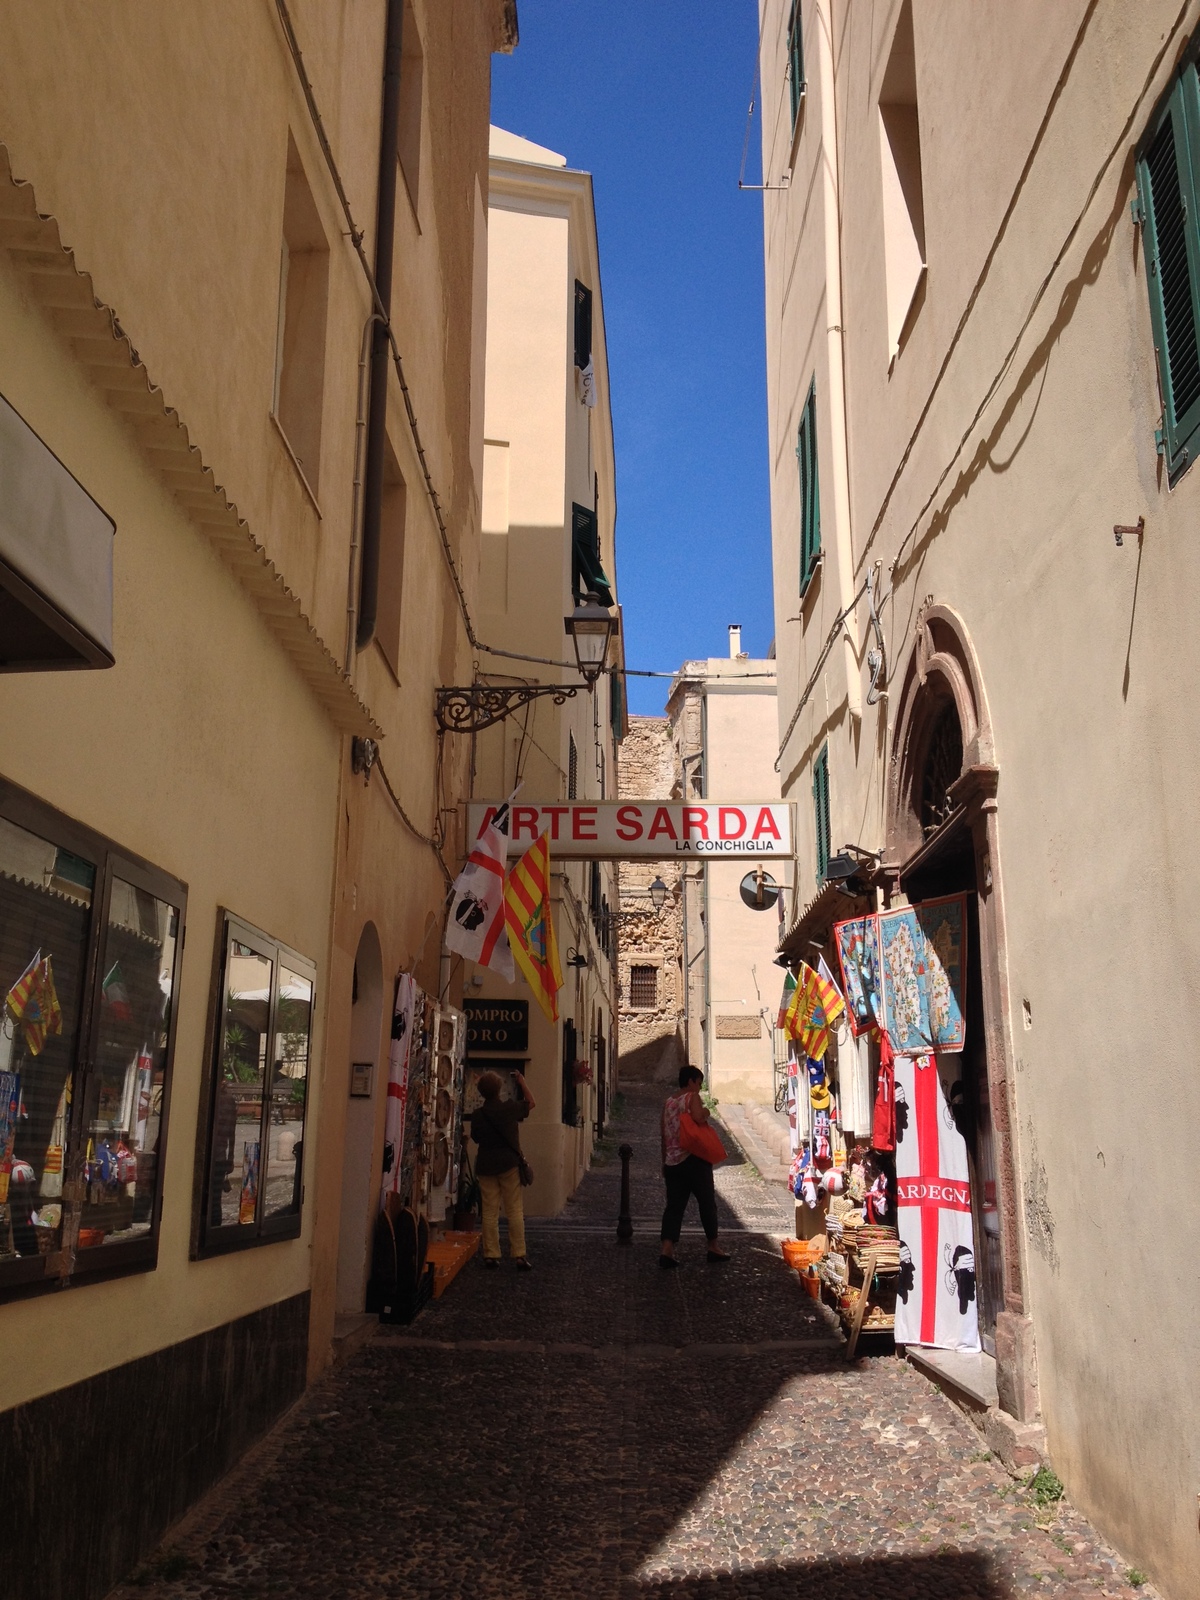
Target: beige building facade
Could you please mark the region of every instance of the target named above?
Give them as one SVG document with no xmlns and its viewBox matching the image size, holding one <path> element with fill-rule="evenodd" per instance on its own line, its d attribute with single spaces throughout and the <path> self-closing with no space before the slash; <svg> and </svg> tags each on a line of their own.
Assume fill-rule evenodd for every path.
<svg viewBox="0 0 1200 1600">
<path fill-rule="evenodd" d="M 773 1100 L 773 1025 L 778 1009 L 781 975 L 775 961 L 779 933 L 778 902 L 770 890 L 783 882 L 791 863 L 771 860 L 761 863 L 743 860 L 704 860 L 683 867 L 681 911 L 686 975 L 686 1042 L 689 1062 L 704 1069 L 708 1088 L 721 1101 L 769 1103 Z M 730 657 L 685 662 L 670 688 L 667 707 L 673 750 L 674 796 L 720 802 L 771 801 L 780 798 L 778 777 L 772 766 L 771 749 L 777 726 L 775 661 L 751 658 L 740 651 L 740 628 L 730 627 Z M 762 895 L 756 878 L 759 867 L 763 874 Z"/>
<path fill-rule="evenodd" d="M 480 681 L 499 687 L 563 683 L 579 690 L 560 704 L 544 695 L 474 738 L 470 795 L 502 800 L 519 787 L 518 804 L 614 798 L 624 717 L 619 676 L 606 673 L 589 693 L 578 671 L 563 622 L 601 569 L 605 603 L 615 605 L 615 474 L 600 272 L 590 174 L 568 169 L 565 158 L 503 129 L 491 129 L 488 240 L 486 400 L 484 409 L 482 542 L 478 610 L 481 634 L 500 652 L 481 659 Z M 574 1190 L 587 1166 L 612 1091 L 616 1009 L 613 928 L 608 915 L 617 903 L 615 869 L 609 862 L 555 862 L 552 844 L 553 914 L 564 978 L 557 1024 L 548 1021 L 520 975 L 512 986 L 485 968 L 467 974 L 467 996 L 476 1001 L 522 1000 L 529 1010 L 528 1050 L 492 1059 L 522 1066 L 537 1105 L 521 1136 L 536 1177 L 524 1200 L 528 1215 L 554 1215 Z"/>
<path fill-rule="evenodd" d="M 466 744 L 436 749 L 434 686 L 470 678 L 469 603 L 478 568 L 490 54 L 516 43 L 511 3 L 262 3 L 179 12 L 134 5 L 121 18 L 52 3 L 9 8 L 0 78 L 0 368 L 7 491 L 0 576 L 5 636 L 0 694 L 0 981 L 9 1012 L 0 1043 L 0 1326 L 0 1436 L 38 1514 L 10 1530 L 6 1562 L 50 1595 L 101 1596 L 330 1360 L 338 1300 L 360 1311 L 382 1156 L 388 1026 L 395 974 L 409 969 L 436 995 L 441 909 L 461 845 L 444 819 L 469 782 Z M 382 363 L 372 353 L 386 255 L 394 258 Z M 366 1116 L 349 1119 L 352 1061 L 371 1065 Z M 143 1476 L 131 1511 L 127 1459 L 134 1417 Z M 388 386 L 386 409 L 369 399 L 373 368 Z M 27 670 L 84 657 L 95 670 Z M 50 1567 L 37 1523 L 58 1528 Z"/>
<path fill-rule="evenodd" d="M 779 771 L 784 794 L 797 800 L 799 914 L 783 944 L 794 959 L 847 911 L 821 875 L 830 853 L 850 844 L 873 854 L 862 906 L 967 893 L 970 998 L 964 1072 L 974 1104 L 973 1157 L 1000 1231 L 978 1239 L 981 1326 L 996 1363 L 998 1437 L 1035 1439 L 1038 1425 L 1070 1498 L 1175 1600 L 1200 1594 L 1195 1318 L 1190 1276 L 1149 1266 L 1124 1224 L 1131 1181 L 1158 1216 L 1155 1251 L 1186 1260 L 1200 1225 L 1188 1172 L 1200 1105 L 1189 982 L 1167 985 L 1158 951 L 1166 920 L 1184 973 L 1195 930 L 1174 867 L 1197 824 L 1190 700 L 1169 688 L 1196 565 L 1193 425 L 1196 277 L 1194 10 L 1165 4 L 979 8 L 912 0 L 864 9 L 834 0 L 762 0 L 763 168 L 772 511 L 779 678 Z M 1113 993 L 1139 993 L 1155 1019 L 1142 1036 L 1113 1022 Z"/>
</svg>

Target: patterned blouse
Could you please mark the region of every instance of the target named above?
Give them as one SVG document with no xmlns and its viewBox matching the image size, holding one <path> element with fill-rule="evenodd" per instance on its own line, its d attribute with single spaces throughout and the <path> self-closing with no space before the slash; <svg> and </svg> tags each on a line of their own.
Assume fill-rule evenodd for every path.
<svg viewBox="0 0 1200 1600">
<path fill-rule="evenodd" d="M 668 1166 L 681 1164 L 687 1157 L 688 1153 L 679 1143 L 679 1129 L 680 1117 L 686 1109 L 694 1091 L 689 1088 L 668 1097 L 665 1103 L 663 1115 L 663 1124 L 666 1153 L 665 1161 Z"/>
</svg>

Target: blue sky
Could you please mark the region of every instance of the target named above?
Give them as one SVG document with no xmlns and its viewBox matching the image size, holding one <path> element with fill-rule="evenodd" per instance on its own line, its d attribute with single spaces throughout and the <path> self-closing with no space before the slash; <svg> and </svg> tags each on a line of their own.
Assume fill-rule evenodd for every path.
<svg viewBox="0 0 1200 1600">
<path fill-rule="evenodd" d="M 629 667 L 671 670 L 684 659 L 728 654 L 727 624 L 743 625 L 743 648 L 763 656 L 772 634 L 763 306 L 761 198 L 736 188 L 757 42 L 756 0 L 518 0 L 520 44 L 511 57 L 494 56 L 492 122 L 555 150 L 594 177 L 616 446 L 618 573 Z M 662 712 L 666 683 L 629 678 L 629 704 L 634 712 Z M 757 149 L 750 149 L 747 178 L 758 175 Z"/>
</svg>

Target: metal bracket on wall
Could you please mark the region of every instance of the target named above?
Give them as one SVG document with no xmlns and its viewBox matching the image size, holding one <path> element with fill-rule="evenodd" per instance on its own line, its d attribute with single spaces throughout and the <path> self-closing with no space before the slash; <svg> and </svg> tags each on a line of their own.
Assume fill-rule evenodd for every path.
<svg viewBox="0 0 1200 1600">
<path fill-rule="evenodd" d="M 475 684 L 470 686 L 437 688 L 435 713 L 439 729 L 454 733 L 474 733 L 501 721 L 535 699 L 549 695 L 557 706 L 576 696 L 581 685 L 550 684 L 501 686 Z"/>
</svg>

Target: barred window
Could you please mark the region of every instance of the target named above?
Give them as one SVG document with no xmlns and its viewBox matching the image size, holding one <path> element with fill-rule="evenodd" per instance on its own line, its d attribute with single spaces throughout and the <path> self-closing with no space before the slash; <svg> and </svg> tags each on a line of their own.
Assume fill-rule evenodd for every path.
<svg viewBox="0 0 1200 1600">
<path fill-rule="evenodd" d="M 630 970 L 630 1006 L 636 1009 L 654 1009 L 657 1005 L 657 986 L 658 968 L 647 965 L 633 965 Z"/>
</svg>

